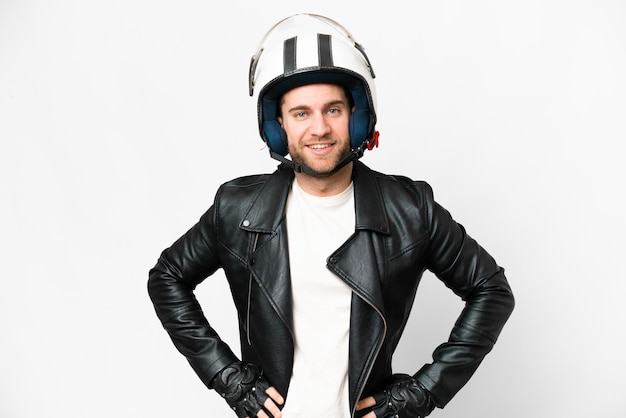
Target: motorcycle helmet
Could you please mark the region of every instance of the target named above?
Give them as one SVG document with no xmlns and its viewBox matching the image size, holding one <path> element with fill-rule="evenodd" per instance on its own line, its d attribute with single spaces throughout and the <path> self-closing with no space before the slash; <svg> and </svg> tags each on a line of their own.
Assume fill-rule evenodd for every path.
<svg viewBox="0 0 626 418">
<path fill-rule="evenodd" d="M 256 99 L 260 135 L 269 148 L 272 157 L 282 161 L 291 162 L 283 158 L 288 152 L 286 133 L 277 120 L 282 95 L 293 88 L 314 83 L 325 83 L 341 85 L 350 95 L 356 110 L 350 116 L 349 129 L 352 150 L 349 160 L 360 158 L 366 148 L 370 149 L 377 144 L 376 119 L 376 98 L 374 82 L 375 74 L 363 48 L 344 27 L 332 19 L 319 15 L 306 13 L 293 15 L 278 22 L 264 36 L 257 51 L 252 57 L 249 70 L 249 94 Z"/>
</svg>

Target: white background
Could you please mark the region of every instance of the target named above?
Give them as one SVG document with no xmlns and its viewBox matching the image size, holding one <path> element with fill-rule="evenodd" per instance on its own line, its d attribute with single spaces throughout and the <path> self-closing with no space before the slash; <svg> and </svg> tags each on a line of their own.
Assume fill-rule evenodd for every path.
<svg viewBox="0 0 626 418">
<path fill-rule="evenodd" d="M 281 18 L 302 11 L 322 13 L 342 22 L 366 48 L 377 74 L 380 146 L 362 159 L 373 168 L 426 180 L 434 187 L 436 197 L 505 268 L 517 300 L 517 307 L 494 349 L 471 381 L 437 417 L 590 417 L 626 417 L 624 339 L 626 331 L 624 252 L 624 142 L 626 138 L 626 6 L 623 1 L 575 0 L 385 2 L 349 1 L 241 1 L 58 0 L 54 1 L 0 0 L 0 416 L 4 418 L 81 417 L 234 417 L 221 399 L 202 385 L 160 326 L 146 292 L 147 273 L 161 252 L 197 220 L 211 202 L 219 184 L 239 175 L 272 171 L 276 165 L 258 137 L 254 104 L 247 94 L 248 61 L 266 30 Z M 426 276 L 395 362 L 398 372 L 416 372 L 448 333 L 461 306 L 459 301 L 432 276 Z M 216 274 L 197 293 L 221 336 L 238 351 L 234 312 L 222 274 Z"/>
</svg>

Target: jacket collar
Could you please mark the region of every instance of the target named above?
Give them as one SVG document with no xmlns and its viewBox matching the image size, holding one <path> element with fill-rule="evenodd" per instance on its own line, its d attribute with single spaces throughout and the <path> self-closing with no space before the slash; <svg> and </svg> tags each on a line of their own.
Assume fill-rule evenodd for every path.
<svg viewBox="0 0 626 418">
<path fill-rule="evenodd" d="M 380 191 L 378 181 L 374 172 L 360 161 L 355 161 L 353 171 L 354 190 L 356 214 L 356 229 L 367 229 L 379 232 L 385 234 L 389 234 L 389 225 L 386 211 Z"/>
<path fill-rule="evenodd" d="M 285 165 L 280 165 L 277 170 L 270 178 L 258 194 L 240 222 L 240 228 L 250 231 L 270 233 L 275 232 L 285 216 L 286 202 L 294 176 L 293 170 Z M 352 176 L 354 184 L 355 210 L 356 229 L 368 229 L 385 234 L 389 233 L 388 219 L 375 173 L 360 161 L 355 161 L 353 165 L 353 172 Z"/>
</svg>

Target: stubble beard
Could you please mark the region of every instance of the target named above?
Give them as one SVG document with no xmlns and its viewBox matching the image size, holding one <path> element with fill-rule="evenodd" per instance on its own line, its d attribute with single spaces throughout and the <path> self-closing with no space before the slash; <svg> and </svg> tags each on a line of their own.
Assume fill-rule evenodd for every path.
<svg viewBox="0 0 626 418">
<path fill-rule="evenodd" d="M 344 148 L 342 153 L 338 155 L 330 169 L 322 171 L 319 171 L 314 169 L 306 163 L 302 154 L 297 152 L 292 153 L 290 149 L 289 151 L 293 162 L 298 165 L 305 167 L 309 169 L 313 172 L 311 175 L 321 178 L 326 177 L 332 175 L 334 170 L 340 162 L 350 155 L 351 151 L 349 144 L 347 144 Z"/>
</svg>

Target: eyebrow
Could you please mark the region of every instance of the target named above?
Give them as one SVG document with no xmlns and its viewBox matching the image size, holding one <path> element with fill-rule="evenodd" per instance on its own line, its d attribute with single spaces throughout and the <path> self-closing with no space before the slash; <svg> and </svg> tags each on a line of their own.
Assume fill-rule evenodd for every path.
<svg viewBox="0 0 626 418">
<path fill-rule="evenodd" d="M 310 110 L 310 106 L 304 105 L 298 105 L 286 110 L 290 113 L 294 111 L 309 110 Z M 324 105 L 324 107 L 331 107 L 339 104 L 346 105 L 345 101 L 340 99 L 336 99 L 329 102 Z"/>
</svg>

